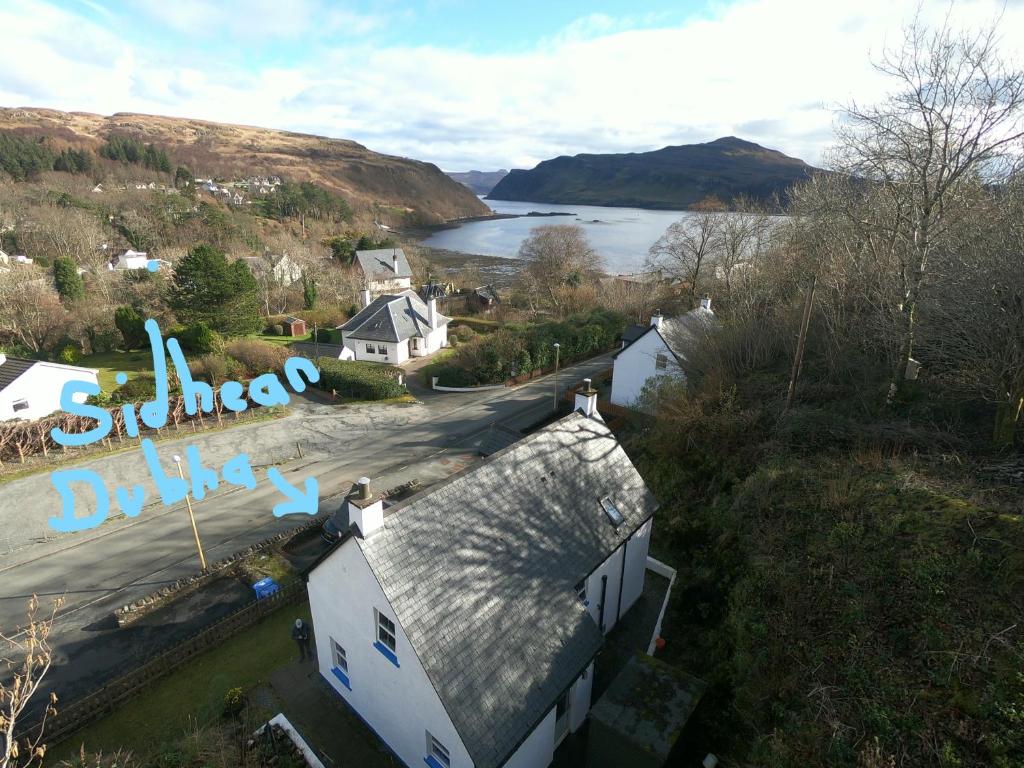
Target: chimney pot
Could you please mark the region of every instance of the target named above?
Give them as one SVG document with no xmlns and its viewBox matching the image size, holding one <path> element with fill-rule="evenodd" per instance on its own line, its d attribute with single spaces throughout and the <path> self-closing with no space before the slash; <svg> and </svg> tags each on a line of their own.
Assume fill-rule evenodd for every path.
<svg viewBox="0 0 1024 768">
<path fill-rule="evenodd" d="M 700 305 L 702 309 L 711 310 L 711 300 L 710 296 L 705 296 L 701 298 Z"/>
<path fill-rule="evenodd" d="M 582 411 L 587 418 L 592 418 L 601 419 L 597 409 L 598 392 L 592 386 L 591 379 L 587 378 L 583 380 L 583 386 L 576 392 L 574 400 L 574 411 Z"/>
<path fill-rule="evenodd" d="M 359 487 L 359 498 L 364 500 L 369 499 L 373 496 L 370 487 L 370 479 L 364 476 L 359 478 L 356 483 Z"/>
</svg>

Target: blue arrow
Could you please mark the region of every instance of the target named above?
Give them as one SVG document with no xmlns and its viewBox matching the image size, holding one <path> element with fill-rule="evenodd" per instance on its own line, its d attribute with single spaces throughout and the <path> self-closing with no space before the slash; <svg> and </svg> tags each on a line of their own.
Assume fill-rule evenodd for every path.
<svg viewBox="0 0 1024 768">
<path fill-rule="evenodd" d="M 291 514 L 302 514 L 315 515 L 318 511 L 318 481 L 314 478 L 307 478 L 305 482 L 305 491 L 302 492 L 285 480 L 279 471 L 272 467 L 267 470 L 268 478 L 278 491 L 289 500 L 275 506 L 273 510 L 273 516 L 280 517 Z"/>
</svg>

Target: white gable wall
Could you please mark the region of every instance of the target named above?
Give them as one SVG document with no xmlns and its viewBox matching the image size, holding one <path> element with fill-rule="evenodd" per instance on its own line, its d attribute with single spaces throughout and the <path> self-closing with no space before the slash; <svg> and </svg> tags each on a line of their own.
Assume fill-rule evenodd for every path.
<svg viewBox="0 0 1024 768">
<path fill-rule="evenodd" d="M 88 369 L 39 361 L 0 392 L 0 421 L 15 418 L 29 420 L 44 417 L 60 409 L 60 398 L 65 382 L 75 380 L 97 383 L 96 371 Z M 26 401 L 29 408 L 15 411 L 13 406 L 20 401 Z M 86 401 L 86 395 L 80 394 L 74 396 L 74 400 L 80 403 Z"/>
<path fill-rule="evenodd" d="M 522 744 L 505 763 L 503 768 L 545 768 L 553 761 L 554 749 L 556 712 L 553 708 Z"/>
<path fill-rule="evenodd" d="M 343 332 L 343 346 L 351 350 L 356 360 L 377 362 L 395 365 L 405 362 L 409 357 L 409 340 L 396 343 L 379 341 L 373 342 L 359 339 L 349 338 Z M 373 352 L 369 352 L 369 346 L 373 347 Z M 384 354 L 380 353 L 381 349 L 385 350 Z"/>
<path fill-rule="evenodd" d="M 610 400 L 612 404 L 627 407 L 634 406 L 648 380 L 657 375 L 685 376 L 661 335 L 655 331 L 649 331 L 620 352 L 614 362 L 612 388 Z M 661 370 L 657 369 L 657 354 L 666 355 L 667 367 Z"/>
<path fill-rule="evenodd" d="M 427 730 L 450 751 L 452 768 L 470 768 L 473 764 L 450 719 L 391 607 L 363 555 L 356 540 L 350 538 L 310 573 L 308 587 L 320 673 L 334 689 L 408 766 L 422 766 L 427 753 L 426 736 Z M 381 610 L 395 623 L 398 667 L 373 646 L 376 640 L 375 609 Z M 333 672 L 332 638 L 346 650 L 350 691 Z"/>
<path fill-rule="evenodd" d="M 642 526 L 622 545 L 588 576 L 586 590 L 587 608 L 595 622 L 606 634 L 612 630 L 620 617 L 626 613 L 643 591 L 650 537 L 651 523 L 650 519 Z M 601 624 L 602 585 L 603 578 L 607 578 L 604 594 L 603 628 Z M 625 587 L 620 604 L 620 589 Z"/>
<path fill-rule="evenodd" d="M 411 289 L 411 278 L 406 277 L 396 278 L 378 280 L 370 280 L 368 286 L 372 294 L 376 295 L 399 292 L 403 290 Z"/>
</svg>

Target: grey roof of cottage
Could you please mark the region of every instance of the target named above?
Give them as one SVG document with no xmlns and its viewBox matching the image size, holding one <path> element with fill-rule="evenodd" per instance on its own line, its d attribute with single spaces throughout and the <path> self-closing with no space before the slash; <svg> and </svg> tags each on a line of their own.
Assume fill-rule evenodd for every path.
<svg viewBox="0 0 1024 768">
<path fill-rule="evenodd" d="M 413 290 L 406 290 L 396 294 L 386 294 L 378 297 L 339 328 L 350 339 L 390 342 L 398 342 L 414 337 L 425 337 L 429 331 L 428 312 L 427 306 Z M 447 324 L 450 318 L 437 313 L 438 324 Z"/>
<path fill-rule="evenodd" d="M 627 344 L 631 343 L 649 331 L 651 326 L 647 325 L 630 325 L 622 332 L 622 341 Z"/>
<path fill-rule="evenodd" d="M 406 256 L 401 248 L 382 248 L 384 249 L 356 250 L 355 258 L 363 272 L 369 280 L 386 280 L 400 278 L 412 278 L 412 271 Z M 397 273 L 394 267 L 394 256 L 397 256 Z"/>
<path fill-rule="evenodd" d="M 576 595 L 575 585 L 604 561 L 656 510 L 656 500 L 606 425 L 576 412 L 528 436 L 440 484 L 395 506 L 385 517 L 384 528 L 368 539 L 356 539 L 477 768 L 495 768 L 503 764 L 592 660 L 603 643 L 603 635 Z M 607 495 L 625 517 L 617 528 L 610 522 L 599 501 Z"/>
<path fill-rule="evenodd" d="M 27 359 L 7 357 L 5 361 L 0 366 L 0 391 L 4 390 L 23 374 L 35 365 L 39 361 Z"/>
</svg>

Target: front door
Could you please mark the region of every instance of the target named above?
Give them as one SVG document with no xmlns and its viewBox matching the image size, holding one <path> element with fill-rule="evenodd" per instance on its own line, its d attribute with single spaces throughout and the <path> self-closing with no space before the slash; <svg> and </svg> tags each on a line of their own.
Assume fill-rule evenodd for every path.
<svg viewBox="0 0 1024 768">
<path fill-rule="evenodd" d="M 569 714 L 570 706 L 569 691 L 567 691 L 558 700 L 556 706 L 555 741 L 556 748 L 566 736 L 569 730 Z"/>
</svg>

